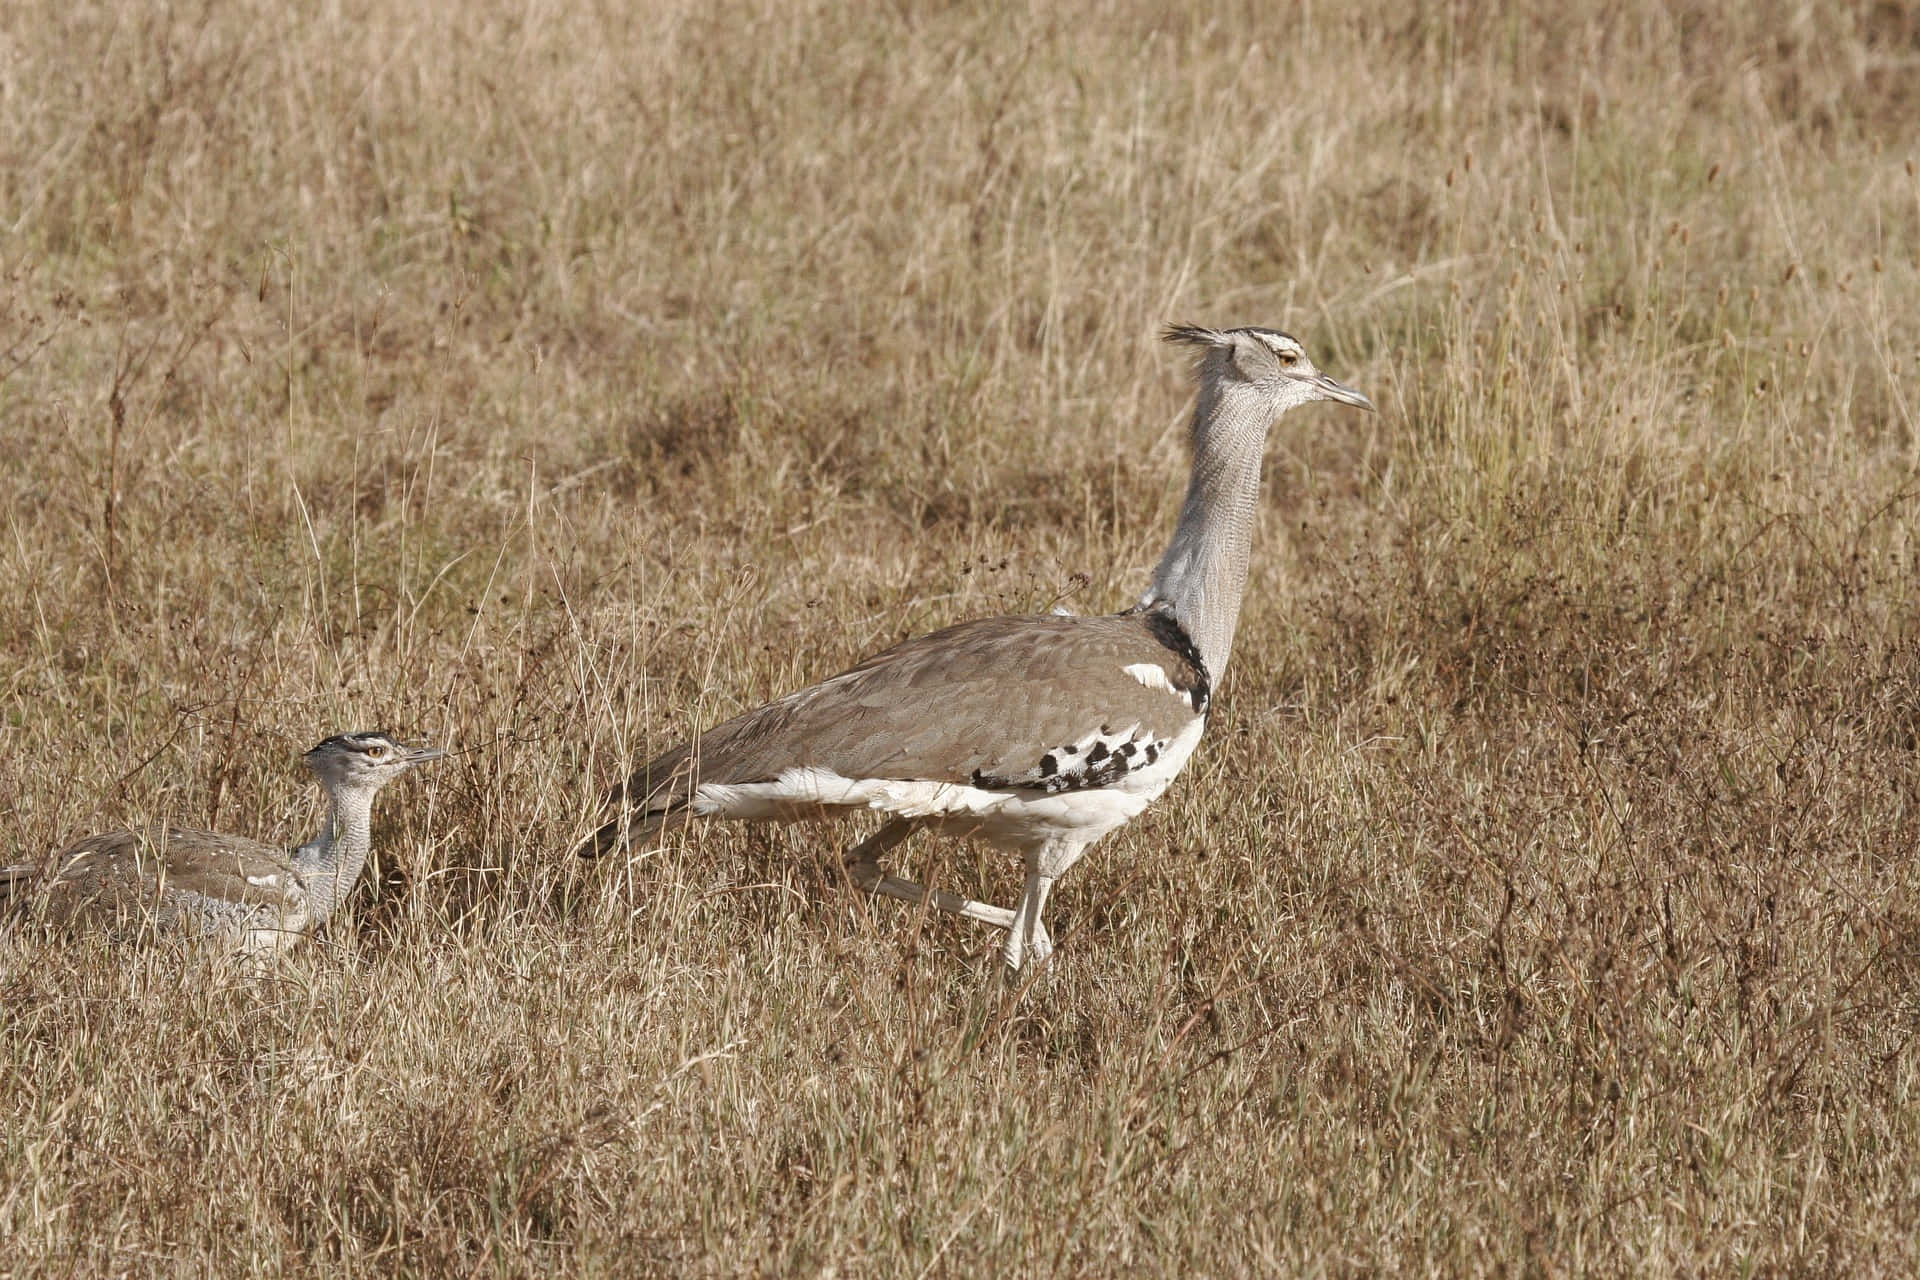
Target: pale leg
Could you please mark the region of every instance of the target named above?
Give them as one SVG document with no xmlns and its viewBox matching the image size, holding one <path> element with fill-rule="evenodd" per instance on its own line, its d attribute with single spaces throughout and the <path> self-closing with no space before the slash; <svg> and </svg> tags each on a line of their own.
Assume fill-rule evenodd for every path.
<svg viewBox="0 0 1920 1280">
<path fill-rule="evenodd" d="M 1086 841 L 1055 840 L 1028 852 L 1026 858 L 1027 877 L 1022 898 L 1015 912 L 1004 951 L 1008 971 L 1017 973 L 1025 966 L 1036 970 L 1047 963 L 1053 949 L 1042 915 L 1052 885 L 1078 861 L 1091 843 Z"/>
<path fill-rule="evenodd" d="M 1016 973 L 1025 965 L 1035 968 L 1045 965 L 1052 952 L 1050 937 L 1041 917 L 1054 878 L 1037 870 L 1029 870 L 1020 906 L 1015 911 L 1003 952 L 1007 970 Z"/>
<path fill-rule="evenodd" d="M 1016 912 L 942 891 L 929 889 L 911 880 L 885 873 L 878 859 L 904 841 L 913 831 L 915 823 L 907 818 L 890 820 L 871 836 L 850 850 L 846 857 L 846 868 L 851 878 L 863 890 L 911 903 L 928 902 L 937 909 L 1004 929 L 1010 929 L 1015 921 Z"/>
</svg>

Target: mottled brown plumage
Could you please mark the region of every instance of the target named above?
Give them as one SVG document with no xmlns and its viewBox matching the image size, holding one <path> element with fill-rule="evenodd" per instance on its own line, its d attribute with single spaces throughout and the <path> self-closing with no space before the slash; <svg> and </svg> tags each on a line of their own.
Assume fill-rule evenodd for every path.
<svg viewBox="0 0 1920 1280">
<path fill-rule="evenodd" d="M 984 779 L 1037 779 L 1044 757 L 1105 728 L 1110 734 L 1134 725 L 1163 740 L 1172 738 L 1205 711 L 1208 683 L 1190 654 L 1170 646 L 1153 616 L 1140 612 L 1097 617 L 1015 616 L 971 621 L 902 642 L 836 676 L 731 719 L 648 763 L 608 796 L 607 805 L 627 810 L 631 824 L 649 831 L 684 810 L 701 784 L 771 783 L 794 768 L 820 768 L 847 778 L 877 778 L 973 785 Z M 1137 663 L 1160 666 L 1178 693 L 1145 686 L 1124 669 Z M 596 853 L 619 844 L 622 822 L 615 820 L 595 833 Z"/>
<path fill-rule="evenodd" d="M 150 918 L 163 929 L 176 924 L 184 903 L 197 900 L 230 906 L 235 920 L 269 910 L 285 928 L 297 931 L 305 927 L 305 894 L 287 850 L 217 833 L 178 827 L 156 827 L 137 832 L 118 831 L 86 837 L 61 853 L 58 874 L 48 878 L 41 890 L 43 916 L 49 923 L 70 925 L 89 920 L 134 925 Z"/>
</svg>

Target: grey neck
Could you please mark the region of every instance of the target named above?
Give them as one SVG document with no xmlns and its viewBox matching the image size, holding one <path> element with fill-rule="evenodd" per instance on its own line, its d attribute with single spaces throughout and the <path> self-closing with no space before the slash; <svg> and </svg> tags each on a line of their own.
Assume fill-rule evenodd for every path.
<svg viewBox="0 0 1920 1280">
<path fill-rule="evenodd" d="M 331 792 L 329 817 L 314 839 L 294 850 L 292 857 L 306 891 L 309 909 L 316 923 L 326 918 L 343 902 L 361 874 L 370 851 L 370 819 L 374 790 L 354 787 Z"/>
<path fill-rule="evenodd" d="M 1204 391 L 1195 411 L 1193 463 L 1190 484 L 1176 529 L 1140 605 L 1167 610 L 1191 639 L 1215 688 L 1224 676 L 1245 591 L 1253 523 L 1257 507 L 1264 440 L 1275 413 L 1271 406 L 1231 401 L 1228 397 Z"/>
</svg>

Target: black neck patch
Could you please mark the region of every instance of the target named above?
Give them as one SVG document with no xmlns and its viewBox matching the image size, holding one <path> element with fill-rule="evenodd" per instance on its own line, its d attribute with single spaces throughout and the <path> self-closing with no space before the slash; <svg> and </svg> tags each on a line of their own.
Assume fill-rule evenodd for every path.
<svg viewBox="0 0 1920 1280">
<path fill-rule="evenodd" d="M 1150 632 L 1159 643 L 1182 660 L 1190 670 L 1193 679 L 1188 683 L 1176 677 L 1173 681 L 1175 687 L 1188 697 L 1196 714 L 1205 715 L 1210 701 L 1211 690 L 1209 673 L 1194 642 L 1172 613 L 1164 608 L 1150 607 L 1139 611 Z"/>
</svg>

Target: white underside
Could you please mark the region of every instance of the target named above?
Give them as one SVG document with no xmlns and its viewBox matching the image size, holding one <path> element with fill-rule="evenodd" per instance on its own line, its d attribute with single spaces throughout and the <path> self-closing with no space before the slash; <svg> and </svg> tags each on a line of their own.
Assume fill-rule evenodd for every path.
<svg viewBox="0 0 1920 1280">
<path fill-rule="evenodd" d="M 291 897 L 277 910 L 265 904 L 245 904 L 176 889 L 163 895 L 161 905 L 162 919 L 199 936 L 225 943 L 248 955 L 291 948 L 316 922 L 299 897 Z M 279 877 L 248 877 L 249 883 L 259 884 Z"/>
<path fill-rule="evenodd" d="M 743 820 L 809 820 L 836 816 L 835 811 L 863 809 L 927 822 L 950 834 L 974 837 L 1005 848 L 1023 850 L 1060 842 L 1084 845 L 1135 817 L 1163 792 L 1188 761 L 1204 730 L 1204 720 L 1195 718 L 1181 733 L 1166 741 L 1154 763 L 1134 770 L 1107 786 L 1047 794 L 1036 790 L 983 788 L 960 784 L 913 780 L 848 778 L 826 768 L 792 768 L 770 783 L 700 785 L 690 807 L 696 815 Z"/>
</svg>

